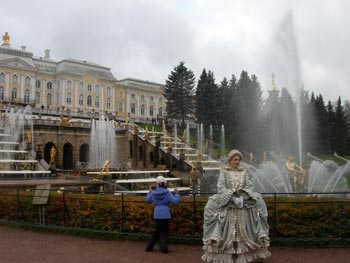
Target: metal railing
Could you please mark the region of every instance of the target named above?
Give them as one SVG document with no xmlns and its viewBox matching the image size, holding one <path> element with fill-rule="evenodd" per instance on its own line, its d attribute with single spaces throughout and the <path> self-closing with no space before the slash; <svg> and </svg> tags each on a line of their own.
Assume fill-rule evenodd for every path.
<svg viewBox="0 0 350 263">
<path fill-rule="evenodd" d="M 153 219 L 153 206 L 145 204 L 144 195 L 126 194 L 122 192 L 106 193 L 101 194 L 99 187 L 95 185 L 95 188 L 85 189 L 85 193 L 91 193 L 91 195 L 74 192 L 61 189 L 55 191 L 51 190 L 47 204 L 40 206 L 31 204 L 35 194 L 35 189 L 0 189 L 0 221 L 20 222 L 33 225 L 38 224 L 63 228 L 86 229 L 93 231 L 102 231 L 146 235 L 152 231 Z M 272 240 L 281 239 L 293 240 L 299 238 L 310 240 L 344 240 L 346 246 L 350 244 L 350 205 L 349 192 L 331 193 L 304 193 L 292 194 L 278 193 L 264 194 L 269 213 L 268 221 L 270 228 L 270 236 Z M 170 233 L 174 236 L 200 241 L 202 235 L 203 213 L 204 207 L 210 194 L 206 193 L 193 193 L 181 197 L 179 205 L 171 207 L 172 217 L 170 225 Z M 317 196 L 322 194 L 323 198 Z"/>
</svg>

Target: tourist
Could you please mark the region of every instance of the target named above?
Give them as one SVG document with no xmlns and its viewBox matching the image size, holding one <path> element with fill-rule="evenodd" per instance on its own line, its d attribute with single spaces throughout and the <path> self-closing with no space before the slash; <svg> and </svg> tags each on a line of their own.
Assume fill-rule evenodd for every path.
<svg viewBox="0 0 350 263">
<path fill-rule="evenodd" d="M 203 236 L 203 247 L 204 253 L 202 260 L 208 262 L 220 262 L 224 263 L 233 262 L 249 262 L 266 258 L 271 255 L 267 248 L 269 245 L 269 227 L 267 221 L 267 209 L 261 194 L 254 192 L 252 182 L 247 171 L 240 166 L 242 155 L 238 150 L 232 150 L 227 157 L 227 162 L 229 166 L 221 169 L 217 185 L 217 194 L 210 197 L 205 207 L 204 213 Z"/>
<path fill-rule="evenodd" d="M 171 217 L 169 206 L 170 203 L 175 205 L 179 203 L 179 195 L 177 190 L 175 187 L 173 195 L 167 188 L 165 178 L 162 176 L 158 176 L 156 179 L 156 187 L 151 187 L 146 197 L 146 202 L 149 204 L 154 203 L 154 218 L 156 227 L 154 232 L 151 237 L 146 248 L 148 252 L 152 251 L 155 244 L 159 241 L 160 250 L 164 253 L 168 253 L 168 249 L 167 245 L 169 228 L 169 221 Z"/>
</svg>

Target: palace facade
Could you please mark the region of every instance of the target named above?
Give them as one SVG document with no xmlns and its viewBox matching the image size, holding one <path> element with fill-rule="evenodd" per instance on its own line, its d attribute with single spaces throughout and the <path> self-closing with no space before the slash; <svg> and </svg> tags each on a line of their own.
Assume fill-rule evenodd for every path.
<svg viewBox="0 0 350 263">
<path fill-rule="evenodd" d="M 6 32 L 3 38 L 3 43 L 0 48 L 0 100 L 3 106 L 31 105 L 34 112 L 45 112 L 53 114 L 69 114 L 84 117 L 97 117 L 103 115 L 107 115 L 123 121 L 127 116 L 131 121 L 142 122 L 150 122 L 157 119 L 163 119 L 165 112 L 165 99 L 163 95 L 164 84 L 129 78 L 119 80 L 113 75 L 110 68 L 90 62 L 71 59 L 65 59 L 58 61 L 51 59 L 50 50 L 45 50 L 44 57 L 36 57 L 23 46 L 19 50 L 10 46 L 10 36 Z"/>
</svg>

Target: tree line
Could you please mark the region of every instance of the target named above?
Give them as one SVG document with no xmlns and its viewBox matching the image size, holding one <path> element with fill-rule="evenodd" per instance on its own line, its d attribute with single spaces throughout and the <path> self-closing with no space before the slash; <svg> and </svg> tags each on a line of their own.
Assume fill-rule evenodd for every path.
<svg viewBox="0 0 350 263">
<path fill-rule="evenodd" d="M 298 155 L 299 135 L 300 134 L 302 149 L 304 154 L 308 152 L 315 154 L 329 154 L 350 155 L 350 138 L 349 134 L 350 120 L 350 104 L 347 100 L 344 104 L 340 96 L 336 102 L 325 102 L 321 94 L 316 95 L 300 87 L 300 98 L 294 99 L 287 88 L 277 88 L 273 82 L 267 98 L 263 98 L 260 84 L 256 75 L 249 75 L 247 71 L 242 71 L 238 78 L 233 74 L 230 79 L 224 78 L 220 83 L 216 82 L 213 71 L 203 70 L 197 82 L 194 74 L 191 69 L 187 68 L 184 62 L 180 62 L 169 74 L 165 84 L 164 95 L 167 100 L 166 110 L 169 118 L 179 121 L 183 129 L 188 121 L 194 121 L 198 123 L 203 123 L 206 132 L 212 124 L 214 135 L 214 141 L 219 145 L 221 125 L 225 126 L 226 149 L 237 148 L 246 153 L 253 152 L 260 156 L 265 152 L 273 151 L 284 156 Z M 300 133 L 298 129 L 297 106 L 300 107 Z"/>
</svg>

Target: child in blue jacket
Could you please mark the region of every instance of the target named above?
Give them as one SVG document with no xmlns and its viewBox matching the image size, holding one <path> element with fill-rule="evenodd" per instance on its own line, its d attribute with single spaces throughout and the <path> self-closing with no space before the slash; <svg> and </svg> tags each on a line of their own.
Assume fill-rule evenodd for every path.
<svg viewBox="0 0 350 263">
<path fill-rule="evenodd" d="M 156 228 L 150 239 L 146 248 L 146 251 L 152 251 L 155 244 L 159 241 L 160 249 L 163 253 L 168 253 L 168 249 L 167 245 L 169 228 L 169 221 L 171 217 L 169 206 L 170 203 L 175 205 L 179 203 L 179 195 L 177 189 L 174 189 L 174 195 L 167 189 L 165 179 L 163 176 L 157 176 L 156 181 L 157 186 L 155 189 L 151 188 L 146 197 L 146 203 L 150 204 L 153 203 L 155 204 L 154 211 L 154 217 Z"/>
</svg>

